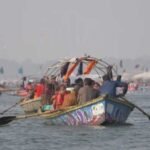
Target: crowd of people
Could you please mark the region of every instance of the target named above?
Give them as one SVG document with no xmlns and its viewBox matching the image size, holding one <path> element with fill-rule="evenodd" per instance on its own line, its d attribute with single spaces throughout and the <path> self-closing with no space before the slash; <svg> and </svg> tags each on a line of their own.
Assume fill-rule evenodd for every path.
<svg viewBox="0 0 150 150">
<path fill-rule="evenodd" d="M 46 76 L 41 79 L 39 83 L 33 84 L 33 83 L 29 81 L 26 85 L 26 90 L 28 90 L 28 95 L 27 99 L 35 99 L 41 97 L 42 99 L 42 106 L 48 105 L 52 105 L 51 109 L 56 110 L 65 108 L 70 106 L 77 105 L 81 105 L 85 103 L 102 95 L 106 94 L 112 97 L 124 96 L 126 93 L 128 88 L 128 84 L 124 82 L 121 81 L 121 76 L 120 76 L 115 80 L 111 79 L 113 78 L 107 74 L 103 76 L 103 83 L 101 84 L 95 81 L 90 78 L 86 78 L 84 79 L 80 78 L 76 79 L 74 83 L 72 85 L 69 78 L 67 80 L 63 81 L 60 83 L 56 80 L 56 76 L 52 75 L 50 78 L 46 77 Z M 117 87 L 121 87 L 123 89 L 121 93 L 117 94 Z"/>
</svg>

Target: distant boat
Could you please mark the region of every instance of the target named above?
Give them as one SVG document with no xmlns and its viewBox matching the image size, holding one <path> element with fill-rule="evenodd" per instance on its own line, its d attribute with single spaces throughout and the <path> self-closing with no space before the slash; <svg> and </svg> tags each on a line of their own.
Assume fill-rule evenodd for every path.
<svg viewBox="0 0 150 150">
<path fill-rule="evenodd" d="M 23 100 L 20 104 L 20 105 L 23 109 L 25 113 L 37 113 L 37 112 L 41 105 L 41 98 L 39 98 L 35 99 Z"/>
</svg>

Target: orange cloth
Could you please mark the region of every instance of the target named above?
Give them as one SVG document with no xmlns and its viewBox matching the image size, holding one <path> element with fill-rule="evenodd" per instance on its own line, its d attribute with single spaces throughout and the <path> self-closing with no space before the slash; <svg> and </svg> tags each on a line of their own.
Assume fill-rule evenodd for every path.
<svg viewBox="0 0 150 150">
<path fill-rule="evenodd" d="M 77 103 L 76 93 L 74 91 L 70 93 L 68 93 L 64 96 L 64 100 L 61 108 L 64 108 L 70 106 L 76 105 Z"/>
<path fill-rule="evenodd" d="M 58 92 L 54 97 L 53 105 L 54 109 L 59 109 L 63 103 L 64 99 L 65 92 L 64 94 L 62 94 Z"/>
<path fill-rule="evenodd" d="M 95 60 L 91 60 L 93 61 L 90 61 L 85 69 L 84 74 L 89 74 L 93 68 L 96 64 L 97 62 Z"/>
<path fill-rule="evenodd" d="M 41 97 L 44 91 L 44 85 L 40 84 L 37 84 L 35 88 L 35 92 L 34 97 L 35 98 Z"/>
<path fill-rule="evenodd" d="M 67 72 L 65 76 L 64 77 L 64 81 L 66 81 L 74 70 L 78 64 L 80 62 L 75 62 L 77 63 L 73 63 L 69 70 Z"/>
</svg>

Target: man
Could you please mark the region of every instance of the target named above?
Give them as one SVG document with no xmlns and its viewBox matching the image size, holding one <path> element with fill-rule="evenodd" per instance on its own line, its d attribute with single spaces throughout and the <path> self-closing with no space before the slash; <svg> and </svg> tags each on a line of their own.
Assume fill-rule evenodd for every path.
<svg viewBox="0 0 150 150">
<path fill-rule="evenodd" d="M 46 92 L 45 90 L 46 98 L 46 102 L 47 104 L 51 104 L 53 102 L 50 101 L 51 97 L 55 94 L 55 92 L 58 87 L 58 82 L 56 80 L 56 76 L 55 75 L 51 75 L 50 79 L 47 81 L 46 86 L 46 90 L 45 88 Z"/>
<path fill-rule="evenodd" d="M 83 87 L 83 79 L 81 78 L 79 78 L 75 80 L 74 90 L 75 90 L 76 95 L 78 95 L 78 92 L 81 87 Z"/>
<path fill-rule="evenodd" d="M 123 82 L 121 81 L 122 77 L 121 75 L 118 75 L 116 81 L 121 82 L 122 82 L 123 86 L 120 88 L 122 88 L 122 92 L 117 95 L 118 96 L 123 96 L 127 93 L 128 89 L 128 83 Z"/>
<path fill-rule="evenodd" d="M 84 104 L 86 102 L 98 97 L 99 96 L 99 92 L 93 88 L 93 80 L 89 78 L 85 78 L 84 81 L 84 86 L 80 88 L 78 94 L 77 98 L 78 104 Z"/>
<path fill-rule="evenodd" d="M 123 90 L 125 91 L 120 95 L 121 94 L 117 95 L 116 96 L 116 91 L 117 87 L 121 87 L 126 89 L 127 87 L 127 83 L 123 82 L 120 81 L 122 80 L 115 80 L 117 81 L 110 80 L 109 76 L 108 75 L 104 75 L 103 78 L 103 83 L 101 87 L 100 88 L 100 94 L 102 95 L 103 94 L 107 94 L 112 97 L 123 96 L 126 94 L 127 90 Z"/>
</svg>

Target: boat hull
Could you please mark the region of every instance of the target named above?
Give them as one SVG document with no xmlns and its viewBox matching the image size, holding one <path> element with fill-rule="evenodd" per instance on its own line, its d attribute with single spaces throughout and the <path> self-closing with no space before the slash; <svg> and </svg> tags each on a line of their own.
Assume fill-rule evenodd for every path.
<svg viewBox="0 0 150 150">
<path fill-rule="evenodd" d="M 86 125 L 100 125 L 105 123 L 109 124 L 120 123 L 118 124 L 124 123 L 127 119 L 131 111 L 133 110 L 134 106 L 129 105 L 127 102 L 124 102 L 118 99 L 116 100 L 107 98 L 99 97 L 100 98 L 91 101 L 81 106 L 77 106 L 71 107 L 66 110 L 57 112 L 52 114 L 44 114 L 43 116 L 48 119 L 49 124 L 54 125 L 67 125 L 71 126 Z"/>
<path fill-rule="evenodd" d="M 134 106 L 129 105 L 128 103 L 124 103 L 123 101 L 119 100 L 114 100 L 116 99 L 110 100 L 111 99 L 106 99 L 105 102 L 105 122 L 103 123 L 110 124 L 120 124 L 125 123 L 131 111 L 133 110 Z"/>
<path fill-rule="evenodd" d="M 25 113 L 36 113 L 39 109 L 41 105 L 41 98 L 37 98 L 39 99 L 32 99 L 23 101 L 20 105 L 23 109 Z"/>
</svg>

